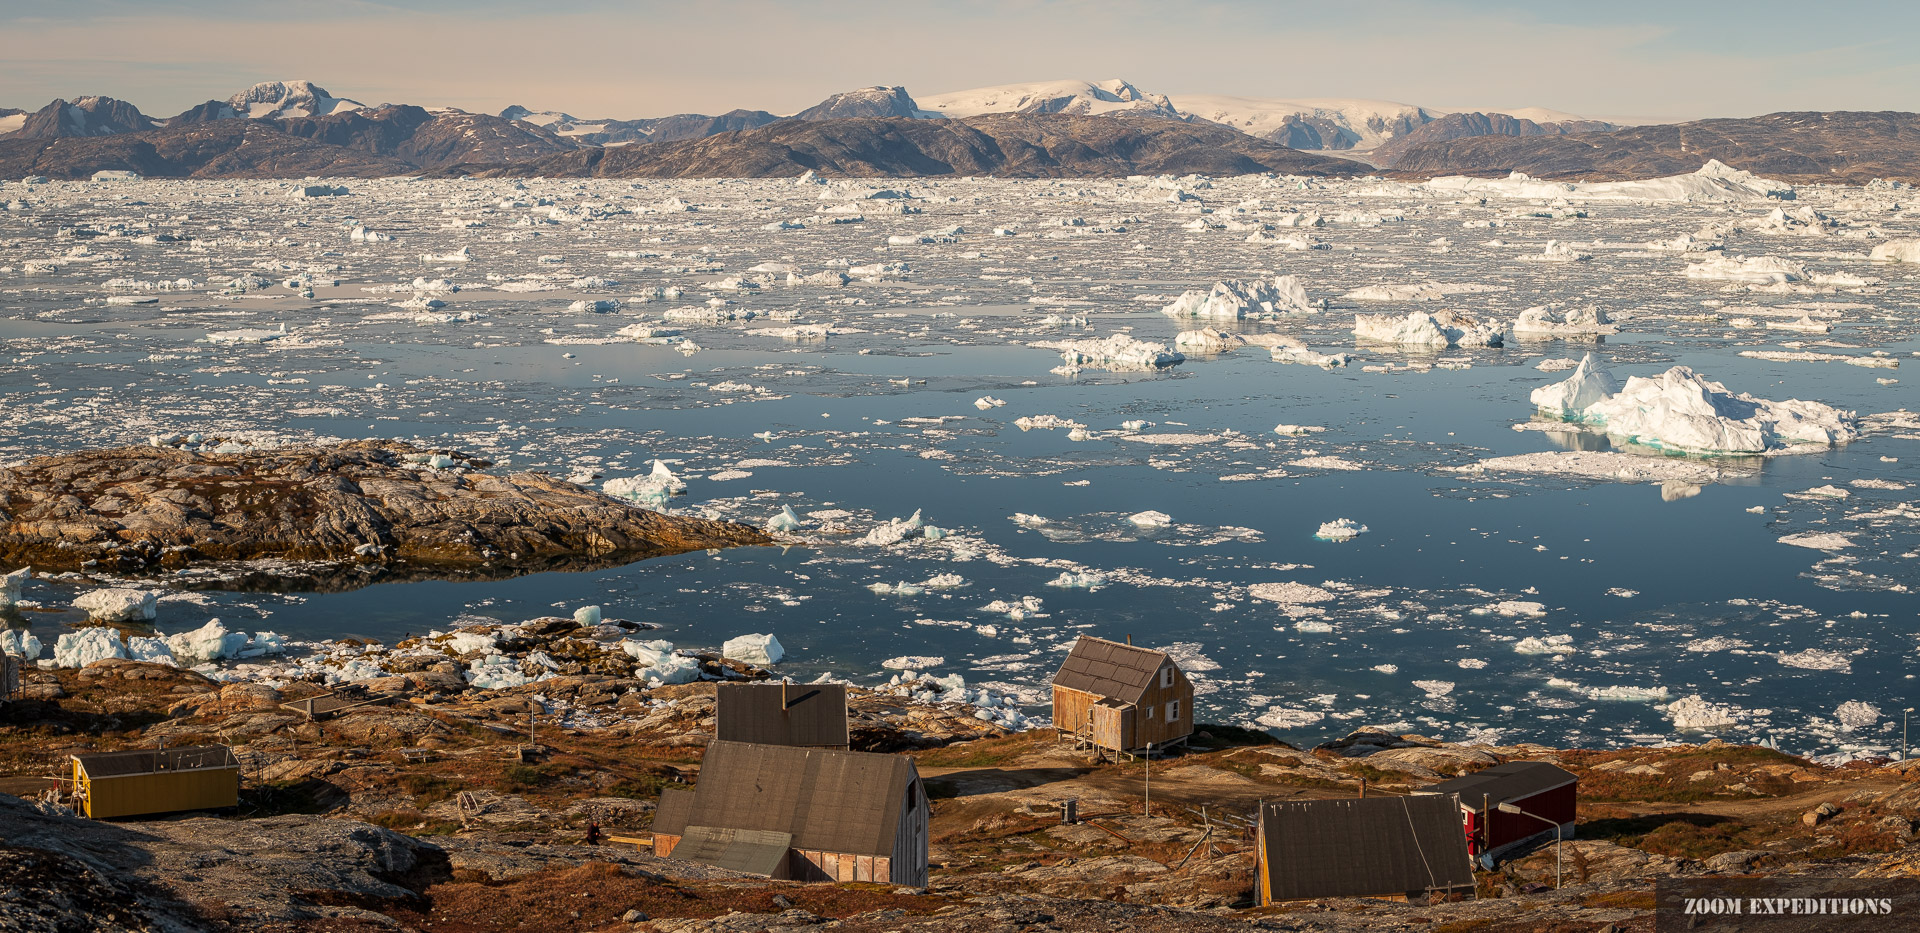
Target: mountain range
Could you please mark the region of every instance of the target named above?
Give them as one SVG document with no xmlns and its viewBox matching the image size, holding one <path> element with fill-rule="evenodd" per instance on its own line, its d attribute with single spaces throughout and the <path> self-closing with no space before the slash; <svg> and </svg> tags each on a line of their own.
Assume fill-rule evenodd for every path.
<svg viewBox="0 0 1920 933">
<path fill-rule="evenodd" d="M 1627 127 L 1544 109 L 1452 112 L 1388 101 L 1153 94 L 1120 79 L 1013 84 L 915 98 L 902 86 L 877 86 L 839 93 L 791 116 L 748 110 L 635 119 L 588 118 L 512 105 L 496 115 L 401 104 L 366 105 L 305 81 L 266 82 L 160 120 L 123 101 L 101 95 L 54 101 L 36 110 L 0 109 L 0 176 L 82 177 L 103 169 L 125 169 L 160 177 L 520 173 L 640 176 L 775 175 L 809 170 L 844 175 L 995 174 L 1050 177 L 1123 173 L 1276 171 L 1354 176 L 1384 169 L 1405 174 L 1526 172 L 1540 177 L 1616 178 L 1690 171 L 1708 158 L 1789 180 L 1865 181 L 1869 177 L 1911 178 L 1920 152 L 1910 114 L 1778 114 L 1748 119 Z"/>
</svg>

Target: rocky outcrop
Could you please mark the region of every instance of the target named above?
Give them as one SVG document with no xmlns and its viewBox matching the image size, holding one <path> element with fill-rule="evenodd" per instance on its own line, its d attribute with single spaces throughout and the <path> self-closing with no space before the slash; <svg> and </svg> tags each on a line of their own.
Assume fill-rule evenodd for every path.
<svg viewBox="0 0 1920 933">
<path fill-rule="evenodd" d="M 1244 174 L 1270 171 L 1310 175 L 1346 175 L 1368 170 L 1358 163 L 1303 153 L 1217 125 L 1060 114 L 994 114 L 962 119 L 861 118 L 812 121 L 785 120 L 756 129 L 681 142 L 574 151 L 528 163 L 490 167 L 475 173 L 491 176 L 604 177 L 785 177 L 811 170 L 822 174 L 857 177 L 900 177 L 995 174 L 1004 177 L 1123 176 L 1144 173 Z"/>
<path fill-rule="evenodd" d="M 1448 174 L 1503 175 L 1516 170 L 1538 178 L 1608 180 L 1662 177 L 1695 171 L 1710 158 L 1773 179 L 1799 183 L 1861 184 L 1876 178 L 1920 181 L 1920 114 L 1895 112 L 1785 112 L 1744 119 L 1714 119 L 1686 123 L 1640 126 L 1608 133 L 1583 133 L 1559 136 L 1486 136 L 1421 143 L 1406 148 L 1392 165 L 1398 173 L 1421 178 Z"/>
<path fill-rule="evenodd" d="M 792 119 L 806 121 L 858 118 L 916 118 L 941 116 L 922 111 L 903 86 L 876 86 L 847 92 L 837 93 L 818 104 L 794 115 Z"/>
<path fill-rule="evenodd" d="M 689 550 L 768 543 L 767 535 L 742 525 L 662 515 L 541 474 L 496 475 L 479 472 L 487 463 L 392 442 L 363 441 L 333 446 L 294 446 L 232 453 L 198 452 L 172 447 L 130 447 L 48 456 L 0 470 L 0 563 L 56 570 L 108 570 L 128 574 L 174 570 L 210 562 L 293 561 L 338 568 L 338 574 L 314 573 L 344 585 L 387 579 L 465 574 L 496 577 L 540 570 L 595 568 Z"/>
<path fill-rule="evenodd" d="M 80 819 L 63 810 L 0 794 L 0 870 L 9 891 L 40 890 L 42 895 L 27 903 L 11 896 L 0 910 L 0 926 L 9 929 L 90 930 L 147 929 L 186 931 L 217 928 L 220 920 L 244 918 L 252 924 L 330 919 L 387 919 L 365 908 L 394 907 L 421 901 L 420 891 L 451 876 L 448 855 L 433 844 L 369 824 L 314 816 L 283 816 L 239 822 L 209 818 L 111 824 Z M 15 909 L 35 911 L 42 926 L 13 926 Z M 204 915 L 210 907 L 221 916 Z"/>
<path fill-rule="evenodd" d="M 1617 129 L 1614 125 L 1603 121 L 1583 120 L 1542 123 L 1501 113 L 1464 112 L 1448 114 L 1392 139 L 1373 150 L 1369 157 L 1377 164 L 1391 167 L 1410 149 L 1421 144 L 1485 136 L 1506 136 L 1513 137 L 1567 135 L 1575 133 L 1605 132 Z"/>
</svg>

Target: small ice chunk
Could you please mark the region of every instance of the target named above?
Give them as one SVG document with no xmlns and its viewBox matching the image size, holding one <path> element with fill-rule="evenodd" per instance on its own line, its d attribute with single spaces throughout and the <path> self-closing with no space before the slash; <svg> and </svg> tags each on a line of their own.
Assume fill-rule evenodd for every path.
<svg viewBox="0 0 1920 933">
<path fill-rule="evenodd" d="M 602 608 L 596 604 L 579 608 L 573 613 L 573 619 L 577 625 L 589 627 L 600 625 L 602 618 Z"/>
<path fill-rule="evenodd" d="M 23 568 L 0 576 L 0 610 L 11 608 L 20 601 L 23 586 L 31 575 L 31 568 Z"/>
<path fill-rule="evenodd" d="M 1314 536 L 1318 539 L 1328 541 L 1341 541 L 1350 540 L 1368 531 L 1367 526 L 1359 524 L 1349 519 L 1343 518 L 1324 523 L 1319 527 Z"/>
<path fill-rule="evenodd" d="M 229 632 L 219 619 L 212 619 L 198 629 L 165 637 L 167 645 L 173 656 L 187 667 L 239 656 L 248 643 L 248 636 L 242 632 Z"/>
<path fill-rule="evenodd" d="M 28 630 L 5 628 L 0 630 L 0 654 L 13 655 L 30 662 L 38 659 L 43 649 L 41 641 Z"/>
<path fill-rule="evenodd" d="M 1128 521 L 1137 526 L 1145 528 L 1154 528 L 1167 527 L 1172 524 L 1172 519 L 1167 513 L 1151 510 L 1133 514 L 1128 517 Z"/>
</svg>

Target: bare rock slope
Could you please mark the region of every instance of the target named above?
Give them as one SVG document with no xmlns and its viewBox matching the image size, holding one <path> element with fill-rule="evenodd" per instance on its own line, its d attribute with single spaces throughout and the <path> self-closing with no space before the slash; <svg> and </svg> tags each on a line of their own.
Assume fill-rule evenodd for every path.
<svg viewBox="0 0 1920 933">
<path fill-rule="evenodd" d="M 449 573 L 502 576 L 537 570 L 590 568 L 698 549 L 768 543 L 767 535 L 743 525 L 661 515 L 541 474 L 493 475 L 474 471 L 486 463 L 456 458 L 448 470 L 427 465 L 428 453 L 397 442 L 363 441 L 333 446 L 295 446 L 226 455 L 163 447 L 130 447 L 45 456 L 0 471 L 0 563 L 64 570 L 103 569 L 134 573 L 176 569 L 206 562 L 276 560 L 336 564 L 350 576 L 437 576 Z"/>
<path fill-rule="evenodd" d="M 1482 136 L 1420 143 L 1399 151 L 1392 164 L 1396 172 L 1423 177 L 1448 174 L 1495 175 L 1516 171 L 1547 179 L 1613 180 L 1658 177 L 1692 172 L 1709 159 L 1771 178 L 1797 183 L 1861 184 L 1876 178 L 1920 181 L 1920 114 L 1896 112 L 1784 112 L 1743 119 L 1713 119 L 1687 123 L 1639 126 L 1613 132 L 1547 136 Z"/>
<path fill-rule="evenodd" d="M 997 174 L 1004 177 L 1122 176 L 1140 173 L 1248 174 L 1268 171 L 1310 175 L 1351 175 L 1369 170 L 1359 163 L 1300 152 L 1215 125 L 1060 114 L 995 114 L 963 119 L 866 118 L 782 121 L 754 129 L 686 141 L 567 152 L 529 162 L 489 167 L 475 172 L 492 176 L 603 177 L 783 177 L 811 170 L 836 176 L 889 177 Z"/>
</svg>

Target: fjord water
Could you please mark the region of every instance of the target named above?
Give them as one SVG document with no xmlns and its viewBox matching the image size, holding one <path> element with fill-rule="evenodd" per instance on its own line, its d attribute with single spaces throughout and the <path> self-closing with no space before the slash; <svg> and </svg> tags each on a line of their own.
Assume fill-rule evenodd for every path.
<svg viewBox="0 0 1920 933">
<path fill-rule="evenodd" d="M 1046 684 L 1066 645 L 1080 633 L 1170 647 L 1199 680 L 1199 720 L 1273 725 L 1282 737 L 1311 743 L 1368 724 L 1458 738 L 1588 745 L 1685 739 L 1661 707 L 1692 694 L 1739 709 L 1739 723 L 1711 733 L 1817 753 L 1897 746 L 1897 709 L 1912 704 L 1917 534 L 1911 522 L 1848 523 L 1847 510 L 1908 502 L 1920 481 L 1920 444 L 1886 432 L 1832 450 L 1747 461 L 1758 473 L 1667 498 L 1656 484 L 1454 472 L 1482 458 L 1556 449 L 1561 435 L 1512 429 L 1529 417 L 1528 391 L 1564 378 L 1532 364 L 1591 351 L 1623 378 L 1682 364 L 1758 397 L 1814 399 L 1867 414 L 1911 405 L 1898 370 L 1741 358 L 1735 351 L 1786 335 L 1732 335 L 1652 312 L 1603 342 L 1534 342 L 1437 354 L 1472 366 L 1389 373 L 1275 364 L 1256 346 L 1154 372 L 1049 373 L 1059 355 L 1024 342 L 1125 332 L 1165 343 L 1181 328 L 1132 292 L 1174 293 L 1257 261 L 1303 275 L 1317 297 L 1373 280 L 1353 255 L 1316 251 L 1224 260 L 1203 253 L 1137 281 L 1115 272 L 1126 256 L 1090 252 L 1098 280 L 1061 274 L 1072 264 L 1028 257 L 1050 296 L 1109 282 L 1126 291 L 1084 306 L 1017 302 L 995 293 L 852 309 L 801 295 L 788 303 L 853 332 L 805 343 L 758 337 L 742 326 L 685 329 L 701 352 L 633 343 L 546 343 L 557 334 L 601 335 L 663 306 L 636 306 L 607 323 L 476 285 L 448 299 L 491 320 L 434 326 L 364 321 L 346 286 L 307 301 L 173 301 L 160 310 L 83 304 L 53 289 L 6 292 L 0 384 L 18 400 L 0 438 L 8 458 L 140 439 L 153 430 L 266 431 L 286 437 L 406 437 L 563 475 L 636 476 L 658 457 L 690 481 L 670 509 L 761 524 L 780 511 L 849 510 L 846 535 L 803 527 L 797 546 L 679 555 L 591 573 L 387 584 L 341 593 L 173 593 L 158 626 L 176 632 L 218 616 L 234 629 L 389 641 L 485 617 L 512 622 L 586 605 L 649 624 L 680 647 L 713 647 L 741 632 L 773 632 L 788 649 L 780 674 L 884 682 L 887 659 L 914 658 L 1043 711 Z M 1508 281 L 1518 294 L 1454 302 L 1503 314 L 1548 299 L 1618 309 L 1695 308 L 1713 289 L 1674 284 L 1675 259 L 1606 256 L 1575 271 L 1522 269 L 1495 255 L 1408 257 L 1393 243 L 1399 262 L 1454 281 Z M 1358 307 L 1337 304 L 1307 320 L 1233 326 L 1301 334 L 1318 351 L 1354 350 L 1367 362 L 1432 362 L 1434 352 L 1354 345 L 1344 331 Z M 1909 359 L 1920 346 L 1898 293 L 1845 297 L 1885 312 L 1833 337 Z M 881 547 L 858 543 L 873 523 L 918 512 L 950 537 Z M 207 350 L 207 330 L 286 320 L 303 339 Z M 1327 588 L 1333 598 L 1299 607 L 1258 599 L 1249 586 L 1292 581 Z M 1840 557 L 1780 543 L 1782 534 L 1815 529 L 1848 532 L 1857 542 Z M 1893 480 L 1907 491 L 1855 487 L 1844 503 L 1783 495 L 1860 479 Z M 924 257 L 914 285 L 965 282 L 950 254 Z M 968 585 L 901 596 L 868 587 L 960 574 Z M 1046 413 L 1087 425 L 1093 437 L 1014 426 L 1014 419 Z M 1834 711 L 1850 700 L 1876 704 L 1882 720 L 1843 731 Z M 1316 541 L 1314 530 L 1339 517 L 1370 529 L 1350 542 Z M 1569 635 L 1563 654 L 1516 653 L 1519 638 Z M 1062 306 L 1089 315 L 1091 326 L 1037 322 Z M 367 282 L 439 274 L 402 261 Z M 1048 585 L 1066 571 L 1103 577 L 1094 589 Z M 57 606 L 73 589 L 36 582 L 29 596 Z M 1142 527 L 1126 517 L 1150 509 L 1172 516 L 1170 528 Z M 1385 248 L 1375 227 L 1325 236 Z M 1151 444 L 1118 434 L 1133 419 L 1145 435 L 1189 435 Z M 1020 618 L 985 606 L 1039 597 Z M 79 614 L 31 614 L 50 634 Z M 1319 434 L 1276 436 L 1280 423 L 1325 427 Z M 1814 648 L 1824 668 L 1782 663 Z"/>
</svg>

